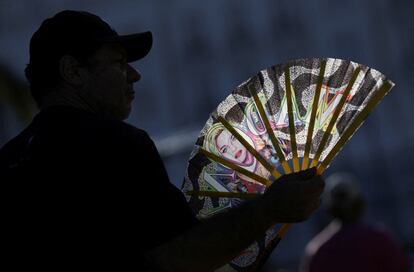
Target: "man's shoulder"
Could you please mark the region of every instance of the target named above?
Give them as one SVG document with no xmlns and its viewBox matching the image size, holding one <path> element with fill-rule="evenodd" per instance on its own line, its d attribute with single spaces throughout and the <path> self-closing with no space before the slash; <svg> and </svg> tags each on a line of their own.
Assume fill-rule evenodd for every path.
<svg viewBox="0 0 414 272">
<path fill-rule="evenodd" d="M 123 121 L 111 119 L 102 119 L 98 118 L 92 122 L 87 123 L 88 128 L 83 131 L 88 131 L 89 136 L 84 139 L 98 145 L 111 146 L 113 147 L 126 149 L 127 152 L 129 149 L 140 148 L 147 148 L 151 145 L 153 145 L 153 141 L 145 130 L 136 127 Z"/>
<path fill-rule="evenodd" d="M 101 142 L 110 144 L 111 142 L 128 141 L 148 141 L 150 136 L 143 130 L 119 120 L 106 118 L 73 108 L 65 107 L 59 107 L 42 112 L 35 118 L 35 122 L 37 121 L 39 129 L 44 135 L 51 135 L 54 137 L 62 137 L 63 139 L 75 141 L 90 141 L 92 144 Z"/>
<path fill-rule="evenodd" d="M 134 126 L 123 121 L 112 119 L 105 119 L 97 122 L 97 125 L 102 125 L 102 128 L 105 129 L 107 128 L 111 130 L 113 134 L 113 136 L 117 137 L 126 138 L 131 137 L 134 139 L 142 139 L 149 140 L 150 138 L 147 132 L 144 130 L 140 128 Z"/>
<path fill-rule="evenodd" d="M 153 143 L 148 134 L 143 130 L 119 120 L 104 118 L 82 111 L 70 108 L 54 108 L 39 113 L 28 127 L 24 131 L 0 148 L 0 162 L 4 159 L 10 160 L 13 157 L 19 158 L 28 153 L 38 155 L 53 157 L 62 157 L 77 154 L 92 155 L 113 154 L 134 152 L 138 149 L 140 150 L 147 149 Z"/>
</svg>

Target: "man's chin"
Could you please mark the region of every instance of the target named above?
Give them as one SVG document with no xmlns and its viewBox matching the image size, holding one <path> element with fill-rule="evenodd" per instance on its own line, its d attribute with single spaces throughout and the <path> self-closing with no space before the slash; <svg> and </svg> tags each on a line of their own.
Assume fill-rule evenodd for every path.
<svg viewBox="0 0 414 272">
<path fill-rule="evenodd" d="M 121 114 L 120 115 L 120 120 L 125 120 L 130 116 L 131 112 L 131 107 L 129 107 Z"/>
<path fill-rule="evenodd" d="M 127 105 L 127 106 L 120 108 L 118 108 L 112 111 L 109 115 L 110 115 L 109 117 L 122 121 L 127 119 L 130 116 L 132 107 L 130 106 L 132 105 Z"/>
</svg>

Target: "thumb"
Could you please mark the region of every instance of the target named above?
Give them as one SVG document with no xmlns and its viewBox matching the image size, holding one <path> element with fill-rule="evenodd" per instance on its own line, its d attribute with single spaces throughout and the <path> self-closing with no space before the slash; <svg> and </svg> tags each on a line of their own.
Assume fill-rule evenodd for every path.
<svg viewBox="0 0 414 272">
<path fill-rule="evenodd" d="M 310 179 L 316 176 L 317 171 L 316 167 L 312 167 L 312 168 L 307 169 L 298 173 L 300 173 L 300 177 L 303 181 L 304 180 Z"/>
</svg>

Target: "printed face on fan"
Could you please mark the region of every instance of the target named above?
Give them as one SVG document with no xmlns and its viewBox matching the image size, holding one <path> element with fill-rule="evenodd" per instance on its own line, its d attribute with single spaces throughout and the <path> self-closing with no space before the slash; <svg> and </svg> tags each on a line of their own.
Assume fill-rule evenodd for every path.
<svg viewBox="0 0 414 272">
<path fill-rule="evenodd" d="M 215 138 L 215 143 L 216 147 L 220 154 L 221 154 L 226 158 L 238 164 L 247 166 L 251 165 L 254 161 L 252 156 L 240 142 L 231 134 L 225 130 L 221 130 Z"/>
</svg>

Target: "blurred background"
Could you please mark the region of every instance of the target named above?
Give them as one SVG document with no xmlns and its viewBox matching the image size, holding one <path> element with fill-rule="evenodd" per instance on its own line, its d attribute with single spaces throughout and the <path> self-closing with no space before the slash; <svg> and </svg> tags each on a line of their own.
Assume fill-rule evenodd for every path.
<svg viewBox="0 0 414 272">
<path fill-rule="evenodd" d="M 393 233 L 396 240 L 410 255 L 412 263 L 414 259 L 414 181 L 413 177 L 414 129 L 411 112 L 414 102 L 414 0 L 359 0 L 337 1 L 328 0 L 300 1 L 284 0 L 170 1 L 49 0 L 39 1 L 0 0 L 0 147 L 28 125 L 37 110 L 30 98 L 23 71 L 29 59 L 28 47 L 31 36 L 44 19 L 64 9 L 86 10 L 99 15 L 121 34 L 151 30 L 154 36 L 154 46 L 148 57 L 132 65 L 142 72 L 143 78 L 135 87 L 137 92 L 133 111 L 127 122 L 148 131 L 156 143 L 172 181 L 177 187 L 181 186 L 187 160 L 196 138 L 212 110 L 238 85 L 264 68 L 296 58 L 317 57 L 331 57 L 347 59 L 372 67 L 382 72 L 395 82 L 396 86 L 372 114 L 334 161 L 326 175 L 339 171 L 353 173 L 361 183 L 368 207 L 365 221 L 382 225 Z M 330 221 L 322 209 L 307 222 L 295 225 L 271 256 L 263 271 L 296 271 L 306 243 Z"/>
</svg>

